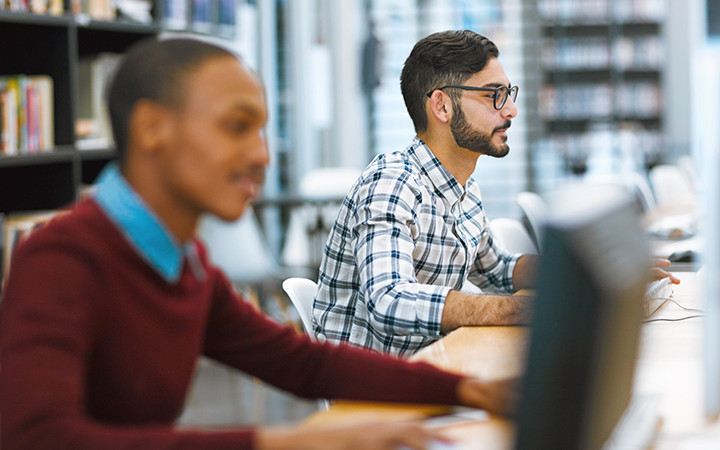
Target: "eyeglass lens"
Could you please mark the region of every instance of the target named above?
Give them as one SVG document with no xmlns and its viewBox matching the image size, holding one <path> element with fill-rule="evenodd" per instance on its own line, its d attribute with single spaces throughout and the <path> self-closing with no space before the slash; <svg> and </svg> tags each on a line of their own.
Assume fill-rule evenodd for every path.
<svg viewBox="0 0 720 450">
<path fill-rule="evenodd" d="M 502 109 L 506 102 L 509 94 L 513 102 L 517 99 L 518 87 L 514 86 L 509 89 L 504 86 L 497 88 L 495 99 L 494 97 L 494 107 L 498 110 Z"/>
</svg>

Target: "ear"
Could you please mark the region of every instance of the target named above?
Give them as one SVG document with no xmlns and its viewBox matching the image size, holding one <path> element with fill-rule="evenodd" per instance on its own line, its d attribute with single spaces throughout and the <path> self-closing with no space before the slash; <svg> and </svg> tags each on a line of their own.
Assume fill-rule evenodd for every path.
<svg viewBox="0 0 720 450">
<path fill-rule="evenodd" d="M 439 90 L 435 90 L 426 103 L 426 109 L 428 114 L 428 118 L 431 122 L 433 117 L 443 123 L 449 122 L 452 118 L 453 109 L 452 108 L 452 103 L 449 96 L 448 96 Z"/>
<path fill-rule="evenodd" d="M 141 99 L 135 105 L 131 113 L 129 123 L 129 143 L 131 147 L 146 154 L 157 153 L 167 146 L 168 141 L 171 135 L 171 112 L 165 107 L 154 101 L 147 99 Z"/>
</svg>

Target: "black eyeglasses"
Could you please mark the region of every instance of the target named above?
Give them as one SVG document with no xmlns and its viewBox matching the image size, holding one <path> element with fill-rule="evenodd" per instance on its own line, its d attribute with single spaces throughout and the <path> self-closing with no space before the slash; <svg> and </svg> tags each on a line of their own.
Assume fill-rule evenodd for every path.
<svg viewBox="0 0 720 450">
<path fill-rule="evenodd" d="M 470 86 L 451 85 L 447 85 L 442 87 L 434 89 L 427 93 L 427 97 L 431 97 L 433 92 L 436 90 L 442 90 L 448 88 L 454 88 L 472 91 L 485 91 L 495 93 L 491 97 L 494 101 L 493 105 L 496 110 L 502 109 L 507 100 L 508 96 L 515 102 L 519 88 L 515 86 L 508 87 L 502 86 L 495 88 L 486 88 Z"/>
</svg>

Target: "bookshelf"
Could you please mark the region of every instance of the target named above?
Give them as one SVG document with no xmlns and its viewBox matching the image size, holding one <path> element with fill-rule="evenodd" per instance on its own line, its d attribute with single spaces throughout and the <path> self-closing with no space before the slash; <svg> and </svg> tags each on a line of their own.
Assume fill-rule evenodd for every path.
<svg viewBox="0 0 720 450">
<path fill-rule="evenodd" d="M 80 185 L 93 182 L 104 165 L 116 157 L 113 149 L 82 151 L 76 149 L 75 121 L 77 117 L 79 91 L 78 78 L 79 59 L 107 52 L 121 53 L 129 46 L 141 39 L 159 34 L 159 26 L 130 23 L 78 20 L 71 15 L 55 16 L 5 11 L 0 11 L 0 38 L 4 43 L 0 48 L 0 76 L 21 74 L 30 75 L 49 75 L 53 81 L 53 107 L 55 144 L 51 151 L 17 155 L 0 155 L 0 213 L 55 209 L 73 202 Z"/>
<path fill-rule="evenodd" d="M 538 0 L 540 49 L 539 64 L 541 75 L 538 106 L 540 122 L 544 132 L 543 143 L 550 152 L 560 155 L 565 173 L 580 175 L 598 165 L 598 153 L 604 150 L 604 170 L 619 172 L 626 169 L 643 170 L 659 163 L 663 155 L 663 72 L 665 54 L 663 36 L 664 0 L 564 0 Z"/>
<path fill-rule="evenodd" d="M 126 0 L 112 4 L 106 0 L 38 0 L 33 2 L 10 0 L 0 3 L 0 61 L 0 179 L 0 237 L 17 218 L 32 217 L 39 211 L 53 211 L 73 203 L 78 197 L 87 193 L 86 186 L 92 184 L 107 164 L 116 159 L 117 153 L 112 147 L 112 141 L 100 113 L 105 80 L 121 55 L 134 43 L 149 37 L 164 38 L 172 33 L 178 35 L 202 32 L 207 36 L 201 37 L 232 48 L 236 44 L 235 17 L 239 6 L 248 6 L 247 0 L 204 0 L 212 5 L 208 21 L 198 28 L 190 0 Z M 167 18 L 179 4 L 187 13 L 181 24 L 170 24 Z M 3 260 L 9 260 L 8 250 L 0 238 L 0 272 L 3 273 Z M 34 12 L 21 10 L 28 7 L 41 9 Z M 46 98 L 52 98 L 52 106 L 47 103 Z"/>
</svg>

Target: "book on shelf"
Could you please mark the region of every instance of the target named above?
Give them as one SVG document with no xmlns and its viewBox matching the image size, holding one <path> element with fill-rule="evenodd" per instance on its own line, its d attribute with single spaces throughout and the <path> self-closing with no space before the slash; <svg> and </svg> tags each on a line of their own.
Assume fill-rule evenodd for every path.
<svg viewBox="0 0 720 450">
<path fill-rule="evenodd" d="M 78 116 L 75 127 L 77 137 L 76 146 L 79 150 L 96 149 L 105 149 L 112 146 L 112 135 L 108 112 L 105 103 L 104 93 L 108 82 L 121 56 L 120 54 L 104 53 L 96 57 L 90 58 L 82 58 L 79 63 L 78 75 L 79 87 Z"/>
<path fill-rule="evenodd" d="M 16 12 L 22 12 L 60 16 L 64 11 L 63 0 L 0 0 L 0 10 L 4 10 Z"/>
<path fill-rule="evenodd" d="M 540 114 L 543 119 L 550 120 L 571 120 L 608 119 L 615 115 L 623 118 L 658 119 L 662 112 L 662 89 L 658 83 L 647 81 L 626 81 L 612 85 L 605 83 L 577 83 L 561 85 L 543 85 L 540 90 Z"/>
<path fill-rule="evenodd" d="M 211 34 L 217 34 L 224 37 L 231 37 L 235 36 L 237 10 L 238 4 L 237 0 L 163 0 L 163 16 L 159 19 L 163 27 L 170 30 L 191 30 L 202 33 Z"/>
<path fill-rule="evenodd" d="M 665 1 L 659 0 L 540 0 L 538 4 L 539 13 L 542 18 L 553 23 L 564 24 L 592 25 L 597 24 L 606 24 L 612 21 L 620 23 L 637 22 L 653 22 L 660 21 L 665 16 L 666 8 Z"/>
<path fill-rule="evenodd" d="M 71 0 L 70 4 L 72 12 L 80 22 L 90 19 L 108 21 L 113 21 L 116 17 L 116 13 L 113 0 Z"/>
<path fill-rule="evenodd" d="M 117 17 L 146 25 L 152 24 L 153 18 L 151 13 L 153 5 L 151 0 L 115 0 L 116 11 Z"/>
<path fill-rule="evenodd" d="M 152 0 L 70 0 L 71 9 L 76 21 L 82 24 L 88 24 L 90 20 L 107 21 L 114 21 L 120 19 L 147 25 L 152 23 Z"/>
<path fill-rule="evenodd" d="M 192 21 L 191 25 L 193 30 L 202 33 L 211 33 L 213 29 L 213 17 L 215 12 L 213 7 L 218 5 L 215 0 L 191 0 L 192 4 Z"/>
<path fill-rule="evenodd" d="M 663 44 L 660 35 L 648 35 L 646 36 L 622 36 L 611 39 L 606 36 L 546 38 L 543 41 L 541 56 L 543 67 L 549 70 L 577 71 L 582 70 L 606 70 L 613 68 L 623 71 L 632 70 L 660 70 L 664 62 Z"/>
<path fill-rule="evenodd" d="M 164 0 L 163 16 L 161 19 L 162 26 L 167 29 L 176 30 L 183 30 L 187 28 L 188 24 L 188 0 Z"/>
<path fill-rule="evenodd" d="M 5 77 L 0 77 L 0 123 L 1 127 L 0 154 L 11 155 L 35 153 L 45 151 L 51 151 L 54 147 L 53 87 L 53 80 L 47 75 L 26 76 L 25 74 Z"/>
<path fill-rule="evenodd" d="M 234 36 L 236 25 L 236 4 L 235 0 L 218 0 L 219 4 L 218 23 L 218 33 L 221 35 L 230 37 Z"/>
<path fill-rule="evenodd" d="M 26 241 L 31 234 L 46 224 L 56 216 L 63 213 L 65 211 L 43 211 L 39 212 L 11 214 L 4 218 L 3 242 L 2 285 L 4 285 L 9 273 L 13 254 L 22 243 Z"/>
</svg>

